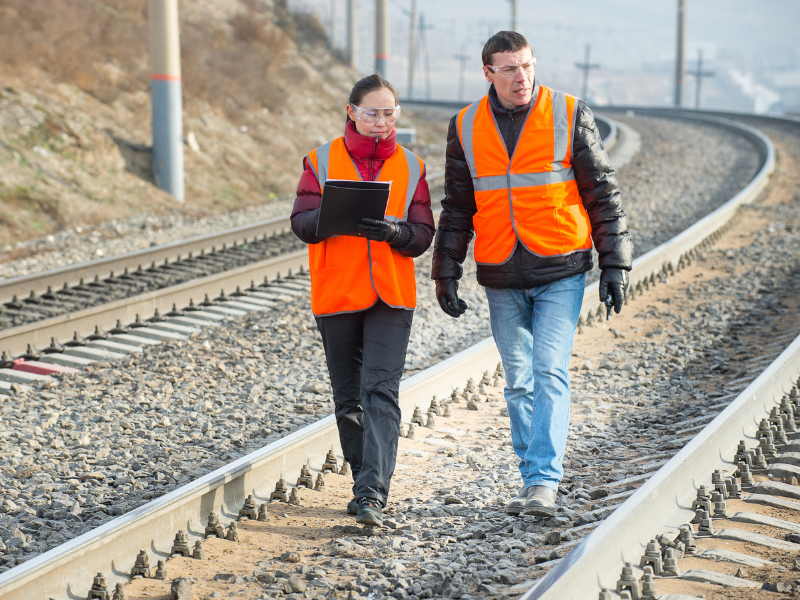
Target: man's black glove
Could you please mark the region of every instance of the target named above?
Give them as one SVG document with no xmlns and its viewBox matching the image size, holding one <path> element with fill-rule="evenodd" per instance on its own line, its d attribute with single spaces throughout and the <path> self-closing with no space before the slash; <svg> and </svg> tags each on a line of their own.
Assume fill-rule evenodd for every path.
<svg viewBox="0 0 800 600">
<path fill-rule="evenodd" d="M 466 302 L 458 298 L 457 290 L 458 288 L 458 280 L 453 278 L 436 279 L 436 296 L 442 310 L 451 317 L 457 318 L 467 310 L 468 306 Z"/>
<path fill-rule="evenodd" d="M 364 217 L 357 227 L 358 231 L 365 234 L 368 239 L 379 242 L 391 242 L 400 234 L 400 228 L 397 224 L 382 220 L 378 220 Z"/>
<path fill-rule="evenodd" d="M 627 270 L 616 268 L 607 268 L 602 270 L 599 282 L 599 294 L 601 302 L 605 302 L 609 294 L 612 300 L 615 313 L 620 314 L 629 283 L 629 278 Z"/>
</svg>

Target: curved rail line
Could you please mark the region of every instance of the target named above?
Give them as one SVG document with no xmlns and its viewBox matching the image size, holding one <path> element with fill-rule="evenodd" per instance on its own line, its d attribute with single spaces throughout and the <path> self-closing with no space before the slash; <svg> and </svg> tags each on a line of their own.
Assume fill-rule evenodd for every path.
<svg viewBox="0 0 800 600">
<path fill-rule="evenodd" d="M 104 571 L 109 585 L 126 580 L 139 548 L 170 548 L 176 531 L 202 532 L 205 517 L 213 510 L 234 518 L 248 494 L 266 500 L 280 475 L 296 473 L 305 463 L 320 467 L 329 448 L 338 448 L 338 437 L 334 417 L 329 416 L 178 489 L 0 575 L 0 599 L 13 599 L 85 597 L 96 571 Z M 761 155 L 761 166 L 755 178 L 731 200 L 673 239 L 636 260 L 631 275 L 632 288 L 654 284 L 672 270 L 679 269 L 692 259 L 698 249 L 718 237 L 736 216 L 738 207 L 754 200 L 767 184 L 775 166 L 775 151 L 770 141 L 757 130 L 715 117 L 714 122 L 739 132 L 755 144 Z M 400 400 L 405 422 L 415 405 L 426 403 L 434 395 L 445 396 L 475 373 L 494 368 L 499 358 L 493 339 L 489 338 L 455 356 L 402 382 Z M 547 598 L 587 597 L 588 588 L 583 588 L 578 596 L 559 595 L 553 591 L 574 573 L 567 568 L 573 559 L 565 559 L 563 567 L 556 570 L 529 594 Z M 597 284 L 587 286 L 581 312 L 581 319 L 591 319 L 605 307 L 597 301 Z M 603 553 L 598 534 L 593 534 L 591 551 Z M 686 464 L 688 450 L 680 454 L 679 464 Z M 644 493 L 636 493 L 632 498 L 641 498 Z M 738 416 L 744 409 L 733 408 Z M 586 541 L 577 548 L 587 548 Z"/>
</svg>

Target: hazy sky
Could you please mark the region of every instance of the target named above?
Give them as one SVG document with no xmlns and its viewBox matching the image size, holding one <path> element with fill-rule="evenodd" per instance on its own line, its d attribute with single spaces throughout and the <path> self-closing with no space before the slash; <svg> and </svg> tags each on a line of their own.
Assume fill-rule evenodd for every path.
<svg viewBox="0 0 800 600">
<path fill-rule="evenodd" d="M 591 61 L 602 66 L 591 74 L 589 96 L 607 102 L 667 103 L 671 94 L 676 42 L 677 0 L 573 0 L 569 2 L 544 2 L 519 0 L 519 29 L 530 41 L 538 60 L 537 75 L 542 81 L 573 93 L 581 94 L 582 78 L 574 63 L 583 60 L 586 45 L 591 44 Z M 687 68 L 695 69 L 698 49 L 703 51 L 706 69 L 714 69 L 716 77 L 702 82 L 709 95 L 703 104 L 737 103 L 736 93 L 762 97 L 762 104 L 772 102 L 773 75 L 776 71 L 797 72 L 800 80 L 800 43 L 796 32 L 800 23 L 800 0 L 687 0 Z M 430 28 L 426 35 L 432 97 L 455 98 L 459 91 L 459 64 L 455 56 L 462 53 L 470 57 L 465 63 L 464 94 L 468 99 L 482 94 L 485 89 L 480 70 L 480 49 L 490 33 L 510 27 L 510 3 L 506 0 L 419 0 L 419 9 Z M 390 0 L 393 29 L 389 78 L 407 93 L 409 12 L 412 0 Z M 357 0 L 359 27 L 359 69 L 371 73 L 374 62 L 374 0 Z M 330 23 L 331 7 L 335 5 L 337 46 L 345 46 L 346 0 L 289 0 L 292 7 L 313 10 L 324 24 Z M 417 65 L 415 96 L 426 93 L 424 53 Z M 694 79 L 689 76 L 686 93 L 694 103 Z"/>
</svg>

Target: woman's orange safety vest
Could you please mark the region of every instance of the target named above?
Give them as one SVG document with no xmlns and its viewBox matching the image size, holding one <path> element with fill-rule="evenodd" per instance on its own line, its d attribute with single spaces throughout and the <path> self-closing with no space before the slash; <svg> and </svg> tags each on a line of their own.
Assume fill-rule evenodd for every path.
<svg viewBox="0 0 800 600">
<path fill-rule="evenodd" d="M 472 219 L 476 235 L 474 250 L 475 261 L 484 264 L 501 264 L 510 258 L 518 240 L 533 254 L 550 257 L 592 248 L 590 221 L 579 194 L 571 163 L 572 138 L 577 102 L 575 97 L 541 86 L 538 98 L 528 114 L 511 159 L 492 113 L 488 96 L 462 110 L 457 119 L 458 133 L 472 177 L 478 212 Z"/>
<path fill-rule="evenodd" d="M 309 247 L 312 290 L 312 310 L 315 316 L 331 315 L 365 310 L 374 305 L 379 298 L 393 308 L 413 309 L 416 305 L 416 285 L 413 259 L 402 255 L 385 242 L 377 242 L 358 237 L 341 235 L 332 237 Z M 424 162 L 412 152 L 398 145 L 393 155 L 385 161 L 376 181 L 392 181 L 385 219 L 396 222 L 407 219 L 408 210 L 424 168 Z M 361 180 L 360 174 L 348 152 L 343 136 L 312 151 L 307 158 L 313 169 L 322 190 L 328 179 Z"/>
</svg>

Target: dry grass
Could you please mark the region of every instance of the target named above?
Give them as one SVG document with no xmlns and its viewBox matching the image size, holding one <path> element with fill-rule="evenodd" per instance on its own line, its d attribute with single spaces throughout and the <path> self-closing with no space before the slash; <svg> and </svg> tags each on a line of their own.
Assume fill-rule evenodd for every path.
<svg viewBox="0 0 800 600">
<path fill-rule="evenodd" d="M 142 0 L 0 0 L 0 73 L 22 76 L 34 66 L 57 81 L 75 85 L 106 103 L 111 103 L 124 92 L 146 91 L 148 87 L 147 2 Z M 276 12 L 257 0 L 242 0 L 242 10 L 227 22 L 217 23 L 211 21 L 182 23 L 181 42 L 184 95 L 207 103 L 221 110 L 234 122 L 242 122 L 248 112 L 264 108 L 280 110 L 286 102 L 287 90 L 278 83 L 275 74 L 289 58 L 285 53 L 293 51 L 295 41 L 307 45 L 326 45 L 327 39 L 325 29 L 313 15 L 301 13 L 289 14 L 283 2 L 276 2 Z"/>
<path fill-rule="evenodd" d="M 329 53 L 324 27 L 311 15 L 291 15 L 284 0 L 181 0 L 181 42 L 185 133 L 194 135 L 200 150 L 186 149 L 186 205 L 177 208 L 173 199 L 153 185 L 151 152 L 147 0 L 0 0 L 0 246 L 80 225 L 89 226 L 143 212 L 181 211 L 196 214 L 227 211 L 269 201 L 294 190 L 305 153 L 341 132 L 343 105 L 356 74 Z"/>
<path fill-rule="evenodd" d="M 4 245 L 23 235 L 44 235 L 49 232 L 60 228 L 62 221 L 57 203 L 39 194 L 24 186 L 18 185 L 11 188 L 0 186 L 0 245 Z"/>
<path fill-rule="evenodd" d="M 73 84 L 105 101 L 112 101 L 120 92 L 139 90 L 146 84 L 147 37 L 146 16 L 143 12 L 144 2 L 129 2 L 125 0 L 108 0 L 104 2 L 81 0 L 0 0 L 0 68 L 19 76 L 35 67 L 51 76 L 56 80 Z"/>
</svg>

